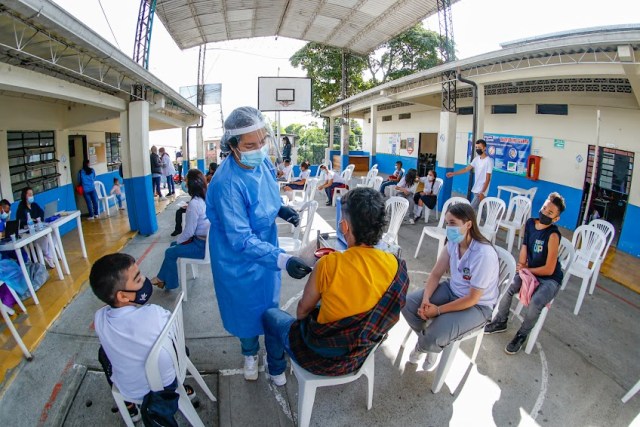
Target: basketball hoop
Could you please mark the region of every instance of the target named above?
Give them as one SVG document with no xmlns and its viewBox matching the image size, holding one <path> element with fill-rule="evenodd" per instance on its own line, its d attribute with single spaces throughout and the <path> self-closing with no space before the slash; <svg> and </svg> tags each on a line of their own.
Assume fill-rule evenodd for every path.
<svg viewBox="0 0 640 427">
<path fill-rule="evenodd" d="M 293 101 L 286 101 L 282 100 L 284 101 L 277 101 L 278 104 L 285 108 L 293 104 Z"/>
</svg>

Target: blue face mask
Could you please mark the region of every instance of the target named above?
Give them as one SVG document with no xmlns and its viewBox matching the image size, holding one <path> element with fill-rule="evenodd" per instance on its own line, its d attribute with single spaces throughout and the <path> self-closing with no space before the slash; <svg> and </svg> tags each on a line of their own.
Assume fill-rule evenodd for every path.
<svg viewBox="0 0 640 427">
<path fill-rule="evenodd" d="M 187 185 L 185 181 L 182 181 L 181 184 L 181 188 L 183 192 L 188 193 L 188 189 Z"/>
<path fill-rule="evenodd" d="M 462 242 L 464 240 L 465 234 L 461 233 L 460 230 L 461 227 L 455 226 L 447 226 L 446 229 L 447 239 L 452 242 L 458 244 Z"/>
<path fill-rule="evenodd" d="M 27 198 L 27 202 L 30 204 L 33 204 L 34 202 L 34 197 L 32 196 Z"/>
<path fill-rule="evenodd" d="M 143 305 L 148 302 L 152 294 L 153 290 L 153 286 L 149 278 L 145 278 L 143 285 L 139 290 L 135 292 L 135 298 L 132 302 L 137 303 L 135 304 Z"/>
<path fill-rule="evenodd" d="M 5 220 L 9 217 L 10 213 L 11 212 L 7 213 L 3 211 L 0 214 L 0 219 Z"/>
<path fill-rule="evenodd" d="M 259 166 L 264 160 L 268 155 L 269 151 L 269 147 L 265 144 L 262 148 L 245 152 L 240 152 L 240 161 L 243 165 L 248 167 L 255 168 Z"/>
</svg>

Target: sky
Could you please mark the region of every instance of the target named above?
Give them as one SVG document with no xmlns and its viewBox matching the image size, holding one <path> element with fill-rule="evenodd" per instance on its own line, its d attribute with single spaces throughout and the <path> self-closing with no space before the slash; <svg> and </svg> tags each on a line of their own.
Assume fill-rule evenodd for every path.
<svg viewBox="0 0 640 427">
<path fill-rule="evenodd" d="M 500 49 L 500 43 L 550 33 L 588 27 L 635 23 L 640 23 L 640 2 L 636 0 L 609 0 L 598 8 L 582 0 L 539 0 L 526 2 L 521 0 L 460 0 L 452 6 L 453 26 L 458 59 L 462 59 Z M 305 77 L 304 70 L 292 68 L 288 57 L 305 45 L 304 41 L 270 37 L 223 42 L 208 45 L 205 68 L 205 83 L 222 83 L 222 114 L 227 115 L 236 107 L 247 105 L 257 106 L 258 76 L 276 76 Z M 59 5 L 128 55 L 132 56 L 139 4 L 139 0 L 53 0 Z M 180 51 L 158 18 L 154 22 L 151 44 L 149 71 L 176 90 L 181 86 L 195 85 L 197 80 L 198 48 Z M 204 137 L 213 137 L 220 134 L 220 107 L 204 107 L 209 119 L 205 123 Z M 180 130 L 152 132 L 149 138 L 153 144 L 180 145 Z M 289 112 L 282 112 L 281 123 L 283 127 L 291 123 L 308 123 L 317 119 L 308 114 Z M 438 22 L 436 16 L 424 21 L 427 28 L 438 32 Z"/>
</svg>

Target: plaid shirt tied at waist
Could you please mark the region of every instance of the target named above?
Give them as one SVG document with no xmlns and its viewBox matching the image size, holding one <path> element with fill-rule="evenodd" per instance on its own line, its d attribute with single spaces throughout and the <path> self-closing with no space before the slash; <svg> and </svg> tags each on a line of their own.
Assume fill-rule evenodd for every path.
<svg viewBox="0 0 640 427">
<path fill-rule="evenodd" d="M 292 325 L 289 332 L 290 347 L 298 364 L 306 370 L 316 375 L 331 376 L 339 376 L 353 372 L 360 368 L 372 348 L 381 341 L 394 324 L 398 321 L 401 309 L 404 307 L 409 281 L 405 260 L 398 260 L 398 270 L 393 281 L 376 305 L 371 310 L 333 322 L 321 324 L 316 321 L 319 311 L 317 307 L 304 319 L 295 321 Z"/>
</svg>

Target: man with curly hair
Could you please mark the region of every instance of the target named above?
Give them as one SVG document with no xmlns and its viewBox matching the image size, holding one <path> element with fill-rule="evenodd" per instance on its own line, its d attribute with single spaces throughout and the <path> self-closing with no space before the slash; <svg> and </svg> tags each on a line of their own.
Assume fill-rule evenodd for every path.
<svg viewBox="0 0 640 427">
<path fill-rule="evenodd" d="M 409 281 L 405 263 L 393 255 L 373 247 L 380 241 L 385 225 L 385 205 L 381 194 L 370 188 L 358 188 L 350 191 L 342 199 L 342 214 L 339 226 L 347 241 L 347 250 L 343 252 L 334 252 L 320 259 L 309 277 L 301 299 L 298 304 L 295 318 L 285 311 L 275 308 L 268 309 L 263 316 L 269 375 L 276 385 L 284 385 L 287 381 L 284 373 L 286 366 L 284 351 L 303 368 L 317 375 L 337 376 L 357 371 L 373 347 L 384 338 L 387 332 L 398 320 L 400 311 L 404 304 Z"/>
</svg>

